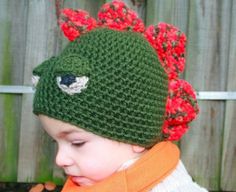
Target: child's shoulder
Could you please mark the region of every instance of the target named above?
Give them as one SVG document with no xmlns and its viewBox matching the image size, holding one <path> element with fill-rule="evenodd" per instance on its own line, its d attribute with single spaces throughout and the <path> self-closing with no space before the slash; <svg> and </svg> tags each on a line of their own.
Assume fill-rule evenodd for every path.
<svg viewBox="0 0 236 192">
<path fill-rule="evenodd" d="M 160 183 L 151 190 L 150 192 L 161 192 L 165 191 L 172 192 L 206 192 L 208 191 L 204 188 L 200 186 L 192 180 L 191 176 L 188 173 L 184 165 L 181 160 L 180 160 L 175 170 L 167 177 Z"/>
</svg>

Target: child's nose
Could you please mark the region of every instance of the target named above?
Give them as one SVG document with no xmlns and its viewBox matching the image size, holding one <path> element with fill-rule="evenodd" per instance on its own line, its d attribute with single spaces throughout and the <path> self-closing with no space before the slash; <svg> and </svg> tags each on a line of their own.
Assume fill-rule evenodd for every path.
<svg viewBox="0 0 236 192">
<path fill-rule="evenodd" d="M 63 149 L 61 149 L 59 148 L 57 152 L 56 159 L 55 159 L 57 166 L 61 167 L 65 167 L 70 166 L 73 164 L 73 160 L 71 159 L 67 150 Z"/>
</svg>

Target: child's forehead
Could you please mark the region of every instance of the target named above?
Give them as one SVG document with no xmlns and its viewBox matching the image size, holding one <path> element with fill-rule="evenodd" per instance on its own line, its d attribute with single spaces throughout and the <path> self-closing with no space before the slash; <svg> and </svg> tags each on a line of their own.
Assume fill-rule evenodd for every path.
<svg viewBox="0 0 236 192">
<path fill-rule="evenodd" d="M 60 120 L 55 119 L 44 115 L 39 115 L 39 118 L 42 123 L 42 124 L 44 128 L 45 129 L 53 132 L 57 135 L 61 137 L 65 136 L 65 135 L 78 133 L 83 134 L 93 134 L 79 127 L 66 122 L 64 122 Z"/>
</svg>

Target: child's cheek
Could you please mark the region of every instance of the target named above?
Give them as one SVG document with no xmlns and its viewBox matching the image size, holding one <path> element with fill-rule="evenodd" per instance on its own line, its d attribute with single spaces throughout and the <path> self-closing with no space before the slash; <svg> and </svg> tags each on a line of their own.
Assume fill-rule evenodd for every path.
<svg viewBox="0 0 236 192">
<path fill-rule="evenodd" d="M 105 165 L 107 165 L 103 163 L 105 162 L 100 162 L 100 161 L 93 158 L 92 160 L 88 160 L 82 164 L 80 166 L 81 171 L 83 174 L 85 176 L 95 181 L 99 181 L 102 180 L 107 177 L 111 175 L 112 173 L 110 170 L 109 172 Z"/>
</svg>

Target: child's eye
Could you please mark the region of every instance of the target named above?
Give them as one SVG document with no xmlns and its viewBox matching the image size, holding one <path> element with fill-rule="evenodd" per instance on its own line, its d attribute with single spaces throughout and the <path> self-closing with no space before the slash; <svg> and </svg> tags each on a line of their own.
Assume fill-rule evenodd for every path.
<svg viewBox="0 0 236 192">
<path fill-rule="evenodd" d="M 86 142 L 84 141 L 76 141 L 72 142 L 72 145 L 76 147 L 80 147 L 84 145 Z"/>
</svg>

